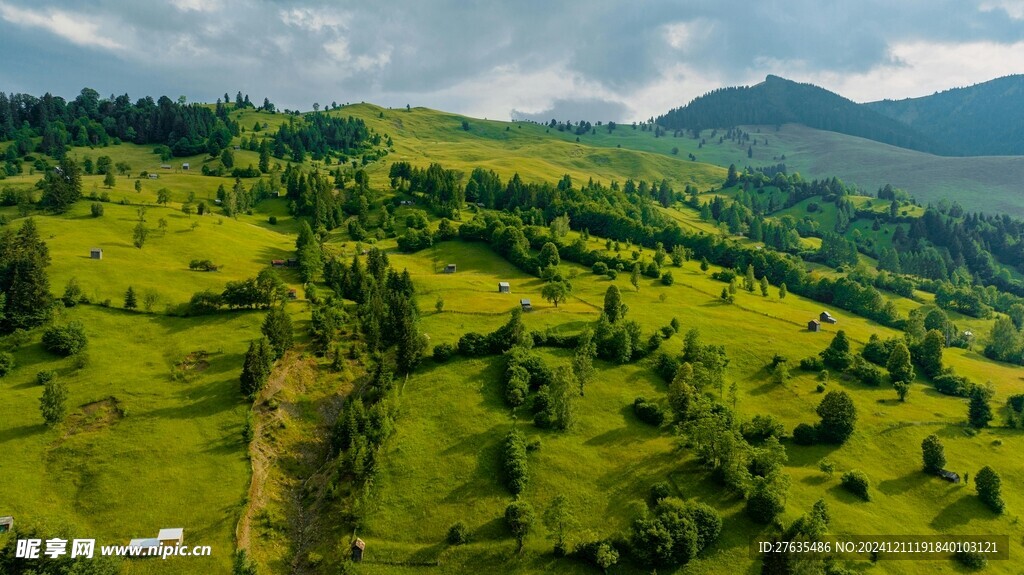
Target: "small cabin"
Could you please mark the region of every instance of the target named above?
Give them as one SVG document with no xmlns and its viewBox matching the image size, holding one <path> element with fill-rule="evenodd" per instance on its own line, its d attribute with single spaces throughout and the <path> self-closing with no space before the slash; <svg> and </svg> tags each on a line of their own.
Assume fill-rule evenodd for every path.
<svg viewBox="0 0 1024 575">
<path fill-rule="evenodd" d="M 510 284 L 507 282 L 499 282 L 498 287 L 498 292 L 501 293 L 510 293 Z"/>
<path fill-rule="evenodd" d="M 160 546 L 177 546 L 183 544 L 183 528 L 165 528 L 159 530 L 157 538 Z"/>
<path fill-rule="evenodd" d="M 456 273 L 457 268 L 456 264 L 447 264 L 444 270 L 444 273 L 453 274 L 451 273 Z"/>
<path fill-rule="evenodd" d="M 276 259 L 272 259 L 270 263 L 272 267 L 284 267 L 285 265 L 285 260 Z"/>
<path fill-rule="evenodd" d="M 298 262 L 297 258 L 290 258 L 285 261 L 286 268 L 287 267 L 296 267 L 298 266 Z"/>
<path fill-rule="evenodd" d="M 103 255 L 102 249 L 98 248 L 92 248 L 90 251 L 90 259 L 102 260 Z"/>
<path fill-rule="evenodd" d="M 532 311 L 532 307 L 531 302 L 529 299 L 521 299 L 520 302 L 520 306 L 521 304 L 522 311 L 527 312 Z"/>
<path fill-rule="evenodd" d="M 822 311 L 818 319 L 823 323 L 836 324 L 837 320 L 833 317 L 826 311 Z"/>
<path fill-rule="evenodd" d="M 149 179 L 154 180 L 155 180 L 159 178 L 159 174 L 155 173 L 149 173 L 148 176 Z"/>
<path fill-rule="evenodd" d="M 821 325 L 819 321 L 813 319 L 808 322 L 807 327 L 808 331 L 813 332 L 819 332 Z"/>
<path fill-rule="evenodd" d="M 161 169 L 171 169 L 171 166 L 168 164 L 163 164 L 159 167 L 161 167 Z"/>
<path fill-rule="evenodd" d="M 190 169 L 190 164 L 186 162 L 181 165 L 181 169 L 186 171 Z"/>
<path fill-rule="evenodd" d="M 240 146 L 238 145 L 234 145 L 233 148 L 233 150 L 237 151 L 240 150 Z"/>
<path fill-rule="evenodd" d="M 139 538 L 135 539 L 131 539 L 128 545 L 134 548 L 138 548 L 142 551 L 137 555 L 128 555 L 131 557 L 138 557 L 159 556 L 159 549 L 160 543 L 157 538 Z"/>
<path fill-rule="evenodd" d="M 943 469 L 938 472 L 938 476 L 950 482 L 955 484 L 959 484 L 961 480 L 959 474 Z"/>
<path fill-rule="evenodd" d="M 0 517 L 0 533 L 5 533 L 9 531 L 13 528 L 14 522 L 14 518 L 11 516 Z"/>
<path fill-rule="evenodd" d="M 485 204 L 481 202 L 477 202 L 476 205 L 476 206 L 481 208 L 485 208 L 486 206 Z"/>
<path fill-rule="evenodd" d="M 295 289 L 289 289 L 287 297 L 289 298 L 287 299 L 297 299 L 297 290 Z"/>
<path fill-rule="evenodd" d="M 361 562 L 365 551 L 365 543 L 361 538 L 356 538 L 351 547 L 352 559 L 355 562 Z"/>
</svg>

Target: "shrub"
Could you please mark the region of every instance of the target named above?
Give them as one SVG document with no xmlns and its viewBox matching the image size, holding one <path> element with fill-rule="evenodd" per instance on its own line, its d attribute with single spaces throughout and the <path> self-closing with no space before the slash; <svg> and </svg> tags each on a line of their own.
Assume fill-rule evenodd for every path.
<svg viewBox="0 0 1024 575">
<path fill-rule="evenodd" d="M 607 264 L 601 261 L 598 261 L 593 264 L 592 268 L 592 272 L 596 275 L 603 275 L 607 274 L 608 270 Z"/>
<path fill-rule="evenodd" d="M 954 558 L 957 562 L 970 569 L 975 570 L 981 569 L 987 566 L 987 559 L 983 553 L 966 551 L 961 550 L 954 554 Z"/>
<path fill-rule="evenodd" d="M 36 373 L 36 381 L 38 385 L 44 385 L 53 380 L 57 375 L 55 371 L 51 370 L 43 370 Z"/>
<path fill-rule="evenodd" d="M 524 490 L 529 480 L 529 476 L 525 438 L 518 430 L 512 430 L 506 435 L 503 448 L 503 464 L 506 486 L 512 494 L 519 494 Z"/>
<path fill-rule="evenodd" d="M 819 393 L 824 393 L 826 389 L 827 385 L 823 382 L 821 382 L 817 384 L 816 388 L 816 392 Z"/>
<path fill-rule="evenodd" d="M 781 438 L 785 432 L 783 424 L 775 417 L 771 415 L 762 415 L 760 414 L 755 416 L 749 421 L 743 423 L 740 427 L 740 432 L 748 442 L 762 441 L 770 437 Z"/>
<path fill-rule="evenodd" d="M 671 485 L 667 482 L 660 482 L 651 486 L 649 493 L 651 503 L 655 505 L 661 501 L 661 500 L 671 496 Z"/>
<path fill-rule="evenodd" d="M 617 277 L 617 270 L 613 269 L 609 269 L 606 274 L 609 280 L 615 280 Z"/>
<path fill-rule="evenodd" d="M 71 322 L 63 326 L 52 326 L 45 331 L 42 338 L 42 342 L 45 349 L 51 352 L 65 357 L 77 353 L 86 347 L 88 342 L 81 322 Z"/>
<path fill-rule="evenodd" d="M 460 354 L 469 357 L 476 357 L 486 355 L 490 352 L 490 345 L 487 337 L 478 333 L 473 332 L 469 332 L 460 337 L 457 347 Z"/>
<path fill-rule="evenodd" d="M 845 442 L 853 432 L 857 418 L 856 409 L 849 395 L 843 391 L 833 391 L 827 393 L 815 411 L 822 418 L 817 429 L 819 439 L 828 443 L 841 444 Z"/>
<path fill-rule="evenodd" d="M 469 531 L 466 525 L 461 520 L 451 526 L 448 531 L 446 539 L 449 544 L 454 545 L 461 545 L 469 542 Z"/>
<path fill-rule="evenodd" d="M 883 372 L 877 367 L 865 361 L 859 357 L 855 357 L 850 373 L 860 380 L 864 384 L 876 387 L 880 385 L 884 378 Z"/>
<path fill-rule="evenodd" d="M 217 311 L 223 303 L 222 295 L 212 290 L 206 290 L 193 294 L 188 305 L 188 314 L 193 315 L 199 315 L 208 314 Z"/>
<path fill-rule="evenodd" d="M 841 479 L 841 483 L 842 487 L 866 501 L 870 501 L 869 484 L 868 477 L 863 472 L 856 470 L 851 470 L 844 474 Z"/>
<path fill-rule="evenodd" d="M 973 388 L 973 384 L 963 376 L 959 376 L 952 373 L 945 373 L 937 376 L 933 379 L 933 383 L 937 391 L 946 395 L 958 397 L 970 397 Z M 1023 398 L 1024 396 L 1017 396 Z"/>
<path fill-rule="evenodd" d="M 91 205 L 90 209 L 92 217 L 96 218 L 104 215 L 104 206 L 100 203 L 96 202 Z"/>
<path fill-rule="evenodd" d="M 794 428 L 793 437 L 794 444 L 806 446 L 812 445 L 816 442 L 817 436 L 816 429 L 812 425 L 805 423 L 801 423 Z"/>
<path fill-rule="evenodd" d="M 994 512 L 1000 514 L 1004 511 L 1005 505 L 1001 495 L 1001 479 L 998 473 L 994 471 L 991 467 L 985 465 L 977 474 L 975 478 L 975 486 L 980 500 L 988 506 Z"/>
<path fill-rule="evenodd" d="M 661 282 L 663 285 L 670 286 L 674 283 L 674 279 L 672 275 L 671 271 L 667 271 L 662 274 L 661 278 Z"/>
<path fill-rule="evenodd" d="M 269 216 L 268 220 L 269 224 L 274 225 L 278 224 L 278 218 L 275 216 Z"/>
<path fill-rule="evenodd" d="M 604 572 L 617 563 L 619 559 L 619 552 L 610 541 L 593 541 L 581 544 L 576 548 L 575 553 L 577 557 L 599 568 Z"/>
<path fill-rule="evenodd" d="M 453 356 L 457 352 L 457 348 L 453 344 L 447 343 L 437 344 L 433 349 L 433 359 L 437 362 L 441 363 L 445 362 Z"/>
<path fill-rule="evenodd" d="M 664 422 L 665 416 L 664 410 L 654 402 L 648 402 L 644 397 L 637 397 L 634 402 L 634 411 L 637 417 L 642 421 L 651 425 L 659 426 Z"/>
<path fill-rule="evenodd" d="M 824 369 L 824 361 L 818 356 L 811 356 L 801 360 L 799 364 L 800 369 L 804 371 L 817 371 L 819 372 Z"/>
<path fill-rule="evenodd" d="M 13 369 L 15 365 L 15 361 L 13 355 L 7 352 L 0 352 L 0 377 L 4 377 Z"/>
</svg>

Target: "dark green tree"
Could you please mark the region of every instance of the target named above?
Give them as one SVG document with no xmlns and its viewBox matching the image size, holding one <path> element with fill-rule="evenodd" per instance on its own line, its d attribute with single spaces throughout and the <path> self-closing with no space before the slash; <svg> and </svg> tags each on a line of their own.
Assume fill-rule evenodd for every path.
<svg viewBox="0 0 1024 575">
<path fill-rule="evenodd" d="M 849 395 L 844 391 L 829 391 L 815 410 L 821 419 L 817 427 L 817 434 L 819 439 L 827 443 L 842 444 L 852 435 L 856 424 L 857 416 L 855 405 Z"/>
<path fill-rule="evenodd" d="M 132 310 L 136 309 L 138 305 L 137 298 L 134 288 L 131 286 L 129 286 L 125 293 L 124 302 L 124 308 L 127 309 Z"/>
<path fill-rule="evenodd" d="M 77 201 L 81 198 L 81 170 L 75 161 L 67 156 L 60 160 L 59 165 L 47 173 L 43 181 L 43 194 L 39 203 L 45 208 L 56 213 L 62 213 L 66 211 Z"/>
<path fill-rule="evenodd" d="M 844 371 L 849 368 L 852 362 L 852 356 L 850 353 L 850 344 L 844 330 L 839 330 L 828 347 L 820 353 L 825 364 L 840 371 Z"/>
<path fill-rule="evenodd" d="M 251 342 L 245 356 L 241 378 L 241 391 L 246 397 L 253 398 L 264 386 L 269 378 L 273 362 L 273 353 L 267 337 Z"/>
<path fill-rule="evenodd" d="M 922 441 L 922 448 L 924 471 L 931 474 L 937 473 L 945 467 L 946 461 L 944 453 L 944 447 L 939 438 L 935 434 L 931 434 Z"/>
<path fill-rule="evenodd" d="M 995 512 L 999 514 L 1003 513 L 1005 508 L 1005 504 L 1001 496 L 1001 479 L 998 473 L 990 467 L 986 465 L 975 475 L 975 484 L 979 499 Z"/>
<path fill-rule="evenodd" d="M 992 410 L 989 402 L 991 393 L 987 388 L 980 386 L 974 386 L 970 393 L 970 397 L 968 409 L 968 416 L 969 424 L 973 427 L 979 429 L 986 427 L 993 418 Z"/>
<path fill-rule="evenodd" d="M 57 378 L 52 378 L 45 385 L 44 390 L 40 398 L 40 411 L 46 425 L 53 427 L 63 421 L 67 413 L 67 406 L 68 390 L 67 385 Z"/>
<path fill-rule="evenodd" d="M 267 337 L 274 355 L 274 359 L 280 359 L 288 349 L 292 348 L 293 342 L 293 327 L 291 318 L 283 306 L 277 306 L 271 308 L 267 314 L 261 328 L 263 335 Z"/>
<path fill-rule="evenodd" d="M 624 318 L 629 308 L 622 302 L 620 290 L 614 285 L 610 285 L 606 291 L 604 298 L 604 312 L 610 322 L 614 323 Z"/>
<path fill-rule="evenodd" d="M 515 500 L 507 506 L 504 517 L 507 525 L 517 543 L 517 552 L 521 551 L 523 547 L 525 539 L 532 529 L 535 519 L 535 514 L 532 506 L 524 500 Z"/>
<path fill-rule="evenodd" d="M 926 333 L 924 338 L 917 348 L 918 362 L 921 367 L 924 374 L 929 378 L 933 378 L 941 373 L 943 368 L 942 361 L 943 348 L 945 343 L 945 338 L 942 332 L 936 329 L 932 329 Z"/>
</svg>

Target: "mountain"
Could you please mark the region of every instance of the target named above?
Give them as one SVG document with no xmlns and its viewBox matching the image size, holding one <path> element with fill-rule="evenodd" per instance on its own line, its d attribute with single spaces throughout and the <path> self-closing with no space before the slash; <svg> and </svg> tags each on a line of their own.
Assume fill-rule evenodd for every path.
<svg viewBox="0 0 1024 575">
<path fill-rule="evenodd" d="M 864 104 L 861 106 L 895 120 L 937 141 L 949 143 L 959 155 L 1024 155 L 1024 75 L 1011 75 L 968 87 L 952 89 L 929 96 L 899 100 L 885 100 Z"/>
<path fill-rule="evenodd" d="M 809 84 L 795 82 L 770 74 L 764 82 L 752 86 L 723 88 L 697 98 L 684 107 L 673 109 L 655 121 L 668 129 L 697 130 L 711 128 L 724 128 L 742 125 L 780 125 L 790 123 L 802 124 L 809 127 L 852 135 L 904 148 L 939 154 L 952 154 L 955 150 L 942 140 L 930 137 L 905 123 L 819 87 Z"/>
</svg>

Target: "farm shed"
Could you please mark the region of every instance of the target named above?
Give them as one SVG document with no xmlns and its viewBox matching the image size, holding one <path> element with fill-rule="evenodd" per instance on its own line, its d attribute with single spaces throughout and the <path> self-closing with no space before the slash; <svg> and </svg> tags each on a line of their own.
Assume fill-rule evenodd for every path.
<svg viewBox="0 0 1024 575">
<path fill-rule="evenodd" d="M 362 561 L 363 555 L 365 551 L 365 543 L 361 538 L 356 538 L 351 547 L 352 559 L 353 561 L 358 562 Z"/>
<path fill-rule="evenodd" d="M 938 476 L 952 483 L 956 484 L 960 484 L 960 477 L 957 473 L 953 472 L 943 469 L 938 472 Z"/>
<path fill-rule="evenodd" d="M 444 273 L 456 273 L 457 268 L 456 264 L 447 264 L 444 270 Z"/>
<path fill-rule="evenodd" d="M 530 300 L 528 299 L 521 299 L 520 302 L 521 307 L 524 312 L 532 311 L 532 305 Z"/>
<path fill-rule="evenodd" d="M 157 538 L 160 545 L 164 546 L 181 545 L 183 542 L 183 528 L 165 528 L 159 530 Z"/>
<path fill-rule="evenodd" d="M 181 165 L 181 169 L 186 171 L 190 169 L 190 164 L 186 162 Z"/>
<path fill-rule="evenodd" d="M 159 548 L 160 544 L 159 540 L 156 538 L 138 538 L 136 539 L 131 539 L 128 545 L 131 547 L 141 548 L 142 552 L 138 555 L 130 555 L 134 557 L 138 557 L 159 556 L 159 555 L 155 549 Z"/>
<path fill-rule="evenodd" d="M 9 531 L 13 528 L 14 522 L 14 518 L 11 516 L 0 517 L 0 533 L 4 533 Z"/>
<path fill-rule="evenodd" d="M 498 292 L 501 293 L 510 293 L 510 284 L 507 282 L 499 282 L 498 287 Z"/>
<path fill-rule="evenodd" d="M 837 320 L 833 317 L 826 311 L 822 311 L 819 317 L 819 319 L 822 323 L 826 323 L 833 324 L 837 323 Z"/>
<path fill-rule="evenodd" d="M 159 178 L 159 174 L 155 173 L 149 173 L 148 176 L 148 178 L 154 180 Z"/>
<path fill-rule="evenodd" d="M 285 260 L 277 259 L 272 259 L 270 263 L 272 267 L 284 267 L 286 263 Z"/>
<path fill-rule="evenodd" d="M 168 164 L 162 164 L 161 167 L 161 169 L 171 169 L 171 166 Z"/>
<path fill-rule="evenodd" d="M 297 299 L 297 290 L 293 288 L 288 290 L 288 299 Z"/>
<path fill-rule="evenodd" d="M 103 255 L 102 249 L 98 248 L 91 248 L 90 251 L 90 259 L 102 260 Z"/>
<path fill-rule="evenodd" d="M 811 319 L 807 325 L 807 329 L 812 332 L 816 332 L 820 331 L 821 323 L 817 320 Z"/>
</svg>

